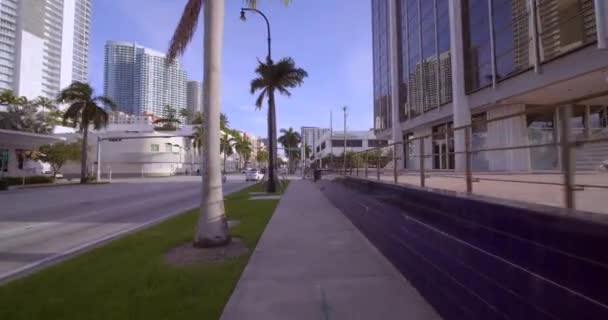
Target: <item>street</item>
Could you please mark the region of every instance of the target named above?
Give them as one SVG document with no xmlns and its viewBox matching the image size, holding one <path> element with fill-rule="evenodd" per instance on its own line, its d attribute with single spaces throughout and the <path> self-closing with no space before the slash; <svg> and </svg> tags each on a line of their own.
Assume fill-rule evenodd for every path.
<svg viewBox="0 0 608 320">
<path fill-rule="evenodd" d="M 0 281 L 29 271 L 85 249 L 122 234 L 198 206 L 200 201 L 200 176 L 114 180 L 111 184 L 62 186 L 13 190 L 0 193 Z M 246 183 L 242 175 L 230 176 L 224 186 L 225 194 L 235 192 L 252 183 Z"/>
</svg>

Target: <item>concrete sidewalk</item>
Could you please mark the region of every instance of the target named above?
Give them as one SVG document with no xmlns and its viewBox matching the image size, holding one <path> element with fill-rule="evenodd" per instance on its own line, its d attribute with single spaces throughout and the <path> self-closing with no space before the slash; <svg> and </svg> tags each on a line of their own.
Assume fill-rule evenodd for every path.
<svg viewBox="0 0 608 320">
<path fill-rule="evenodd" d="M 276 320 L 319 319 L 323 320 L 348 319 L 371 319 L 375 320 L 394 319 L 441 319 L 432 308 L 408 282 L 350 222 L 344 215 L 329 202 L 317 187 L 309 181 L 293 180 L 274 214 L 223 312 L 221 320 Z"/>
</svg>

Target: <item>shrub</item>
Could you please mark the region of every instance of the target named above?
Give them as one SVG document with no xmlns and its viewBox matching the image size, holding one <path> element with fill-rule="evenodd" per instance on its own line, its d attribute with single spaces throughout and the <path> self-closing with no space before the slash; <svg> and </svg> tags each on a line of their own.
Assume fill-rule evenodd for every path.
<svg viewBox="0 0 608 320">
<path fill-rule="evenodd" d="M 50 183 L 54 182 L 52 177 L 44 176 L 28 176 L 30 177 L 25 177 L 25 184 L 37 184 Z M 7 185 L 20 185 L 24 182 L 22 177 L 7 177 L 3 179 L 9 184 Z"/>
</svg>

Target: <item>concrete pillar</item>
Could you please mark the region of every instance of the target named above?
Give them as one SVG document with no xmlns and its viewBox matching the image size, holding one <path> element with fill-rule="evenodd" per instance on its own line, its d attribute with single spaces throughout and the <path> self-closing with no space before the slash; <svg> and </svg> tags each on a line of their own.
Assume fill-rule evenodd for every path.
<svg viewBox="0 0 608 320">
<path fill-rule="evenodd" d="M 585 105 L 585 110 L 583 122 L 584 126 L 584 135 L 585 139 L 590 139 L 591 137 L 591 122 L 590 124 L 591 116 L 591 106 L 589 105 Z"/>
<path fill-rule="evenodd" d="M 471 114 L 468 102 L 468 98 L 465 93 L 465 86 L 464 49 L 462 30 L 462 0 L 451 0 L 449 4 L 450 33 L 451 39 L 450 49 L 452 74 L 452 84 L 453 100 L 452 102 L 454 127 L 459 127 L 471 124 Z M 463 152 L 465 149 L 465 130 L 459 130 L 454 132 L 454 146 L 455 152 Z M 464 154 L 456 154 L 455 159 L 455 171 L 464 171 L 466 166 L 466 158 Z"/>
<path fill-rule="evenodd" d="M 8 158 L 9 156 L 8 167 L 7 176 L 12 177 L 16 177 L 21 176 L 21 170 L 18 169 L 18 160 L 16 152 L 16 149 L 13 147 L 8 147 Z"/>
<path fill-rule="evenodd" d="M 596 25 L 597 25 L 598 48 L 603 49 L 608 49 L 608 3 L 604 0 L 595 0 Z"/>
<path fill-rule="evenodd" d="M 400 82 L 399 75 L 398 28 L 398 21 L 397 0 L 389 0 L 389 9 L 390 39 L 389 43 L 390 61 L 391 86 L 392 124 L 392 141 L 395 143 L 403 142 L 403 138 L 400 124 L 399 113 L 400 115 L 399 108 L 401 107 L 399 104 L 399 84 Z M 399 144 L 395 146 L 395 156 L 403 154 L 403 144 Z M 402 156 L 399 156 L 396 163 L 398 169 L 404 168 L 403 162 L 404 160 Z"/>
</svg>

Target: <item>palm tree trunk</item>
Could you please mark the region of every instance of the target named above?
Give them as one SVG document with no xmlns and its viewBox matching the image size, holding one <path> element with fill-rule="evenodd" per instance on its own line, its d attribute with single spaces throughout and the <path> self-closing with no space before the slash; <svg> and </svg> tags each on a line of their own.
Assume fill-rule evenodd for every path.
<svg viewBox="0 0 608 320">
<path fill-rule="evenodd" d="M 226 161 L 227 155 L 226 157 L 226 152 L 224 152 L 223 159 L 223 168 L 224 172 L 227 172 L 226 167 Z"/>
<path fill-rule="evenodd" d="M 83 137 L 81 151 L 81 174 L 80 183 L 83 184 L 87 182 L 88 178 L 87 162 L 87 158 L 88 152 L 87 153 L 88 145 L 88 125 L 83 126 Z"/>
<path fill-rule="evenodd" d="M 225 245 L 231 241 L 226 218 L 223 197 L 220 158 L 216 156 L 220 153 L 220 107 L 221 85 L 221 57 L 224 19 L 224 1 L 206 1 L 204 7 L 204 86 L 205 129 L 207 134 L 203 136 L 204 145 L 202 159 L 205 166 L 202 179 L 202 190 L 200 212 L 196 233 L 194 239 L 194 245 L 198 247 L 209 247 Z"/>
<path fill-rule="evenodd" d="M 275 128 L 276 124 L 275 113 L 275 109 L 274 88 L 270 88 L 268 95 L 268 103 L 269 107 L 268 112 L 268 136 L 269 144 L 268 148 L 269 152 L 268 167 L 268 177 L 267 192 L 272 193 L 276 192 L 276 175 L 275 171 L 276 159 L 276 130 Z"/>
</svg>

